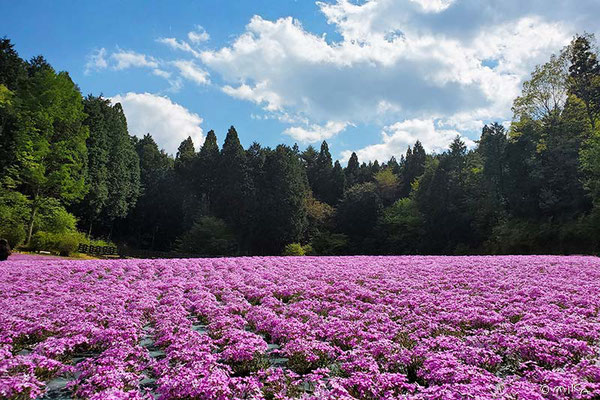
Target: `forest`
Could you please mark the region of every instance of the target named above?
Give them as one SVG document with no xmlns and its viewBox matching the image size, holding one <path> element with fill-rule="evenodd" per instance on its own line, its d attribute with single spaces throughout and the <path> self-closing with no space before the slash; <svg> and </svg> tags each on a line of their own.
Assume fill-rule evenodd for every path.
<svg viewBox="0 0 600 400">
<path fill-rule="evenodd" d="M 58 72 L 41 56 L 23 61 L 8 38 L 0 40 L 0 237 L 7 238 L 13 247 L 69 253 L 76 250 L 79 243 L 114 243 L 132 248 L 204 256 L 235 255 L 454 254 L 598 253 L 600 244 L 600 65 L 594 36 L 583 33 L 545 63 L 536 67 L 513 105 L 513 119 L 509 127 L 491 122 L 483 128 L 474 148 L 468 148 L 458 136 L 444 153 L 427 153 L 419 141 L 394 158 L 366 163 L 353 154 L 349 160 L 334 161 L 325 141 L 318 148 L 281 145 L 271 149 L 256 142 L 244 149 L 233 126 L 225 133 L 208 132 L 203 145 L 185 139 L 174 156 L 164 152 L 149 133 L 140 138 L 130 135 L 121 105 L 99 95 L 84 96 L 66 71 Z"/>
</svg>

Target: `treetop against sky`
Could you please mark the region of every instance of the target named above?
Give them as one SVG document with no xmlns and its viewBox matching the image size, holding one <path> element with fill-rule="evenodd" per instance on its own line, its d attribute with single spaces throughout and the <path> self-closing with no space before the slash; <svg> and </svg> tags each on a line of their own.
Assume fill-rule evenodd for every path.
<svg viewBox="0 0 600 400">
<path fill-rule="evenodd" d="M 427 151 L 442 151 L 458 133 L 471 145 L 485 123 L 496 121 L 508 124 L 512 117 L 511 105 L 534 66 L 543 62 L 567 44 L 576 32 L 598 32 L 595 16 L 600 12 L 600 3 L 593 0 L 570 1 L 466 0 L 377 0 L 354 2 L 344 0 L 317 2 L 283 0 L 227 1 L 210 0 L 199 2 L 43 2 L 24 1 L 0 3 L 3 20 L 0 35 L 10 37 L 24 59 L 42 53 L 57 70 L 67 70 L 84 93 L 102 94 L 122 103 L 131 133 L 140 137 L 149 131 L 164 149 L 174 154 L 179 143 L 189 135 L 199 148 L 208 130 L 214 128 L 221 142 L 229 125 L 236 125 L 244 147 L 256 140 L 266 145 L 329 142 L 334 158 L 346 160 L 354 150 L 361 160 L 385 159 L 402 153 L 419 138 Z"/>
</svg>

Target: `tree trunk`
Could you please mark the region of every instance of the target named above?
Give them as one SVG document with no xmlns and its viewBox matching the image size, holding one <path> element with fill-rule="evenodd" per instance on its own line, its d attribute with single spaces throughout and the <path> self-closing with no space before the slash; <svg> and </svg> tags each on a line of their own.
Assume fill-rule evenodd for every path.
<svg viewBox="0 0 600 400">
<path fill-rule="evenodd" d="M 28 231 L 27 240 L 26 244 L 29 245 L 31 241 L 33 229 L 34 221 L 38 206 L 37 203 L 37 199 L 34 199 L 32 206 L 30 218 L 28 224 Z"/>
</svg>

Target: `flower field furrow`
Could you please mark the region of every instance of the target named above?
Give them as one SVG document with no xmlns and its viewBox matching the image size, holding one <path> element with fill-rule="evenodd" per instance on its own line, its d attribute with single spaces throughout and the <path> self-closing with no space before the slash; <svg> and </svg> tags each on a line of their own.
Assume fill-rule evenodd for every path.
<svg viewBox="0 0 600 400">
<path fill-rule="evenodd" d="M 268 257 L 208 259 L 83 261 L 17 259 L 0 264 L 0 398 L 13 400 L 75 398 L 101 400 L 118 399 L 466 399 L 600 399 L 600 259 L 591 257 L 508 256 L 504 257 Z"/>
</svg>

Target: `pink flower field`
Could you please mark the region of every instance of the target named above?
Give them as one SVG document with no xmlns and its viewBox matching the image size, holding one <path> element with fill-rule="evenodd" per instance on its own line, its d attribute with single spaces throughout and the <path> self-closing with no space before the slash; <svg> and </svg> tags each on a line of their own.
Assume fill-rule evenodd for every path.
<svg viewBox="0 0 600 400">
<path fill-rule="evenodd" d="M 20 257 L 0 264 L 0 399 L 15 399 L 381 399 L 600 399 L 600 259 L 591 257 L 509 256 L 505 257 L 268 257 L 217 259 L 74 261 Z"/>
</svg>

